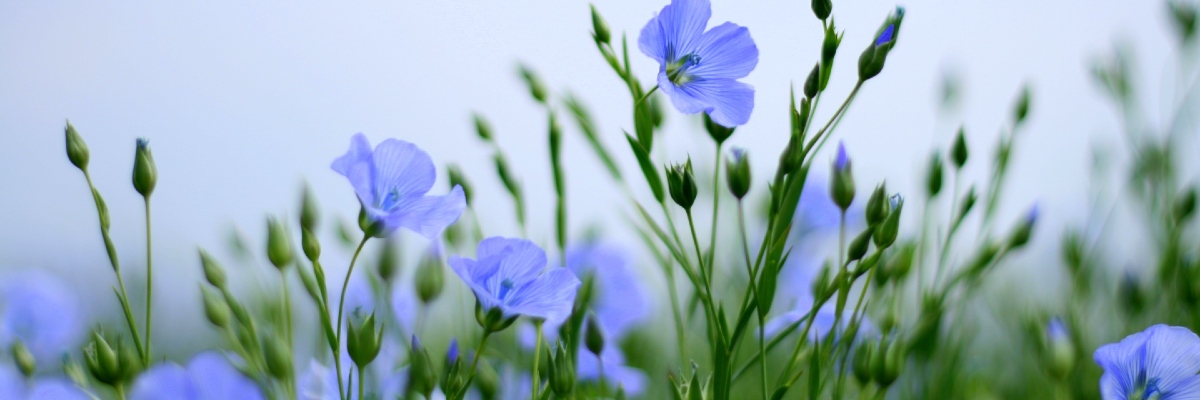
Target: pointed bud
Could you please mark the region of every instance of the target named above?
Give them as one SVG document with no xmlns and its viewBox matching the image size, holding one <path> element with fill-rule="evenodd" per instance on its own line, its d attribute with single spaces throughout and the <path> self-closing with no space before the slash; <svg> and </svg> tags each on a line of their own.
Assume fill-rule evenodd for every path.
<svg viewBox="0 0 1200 400">
<path fill-rule="evenodd" d="M 719 124 L 712 120 L 708 113 L 703 113 L 703 119 L 705 128 L 709 135 L 717 144 L 721 144 L 729 138 L 735 132 L 735 127 L 726 127 Z"/>
<path fill-rule="evenodd" d="M 854 376 L 860 385 L 865 385 L 871 382 L 872 377 L 871 364 L 877 345 L 875 341 L 869 341 L 858 348 L 855 352 L 852 362 L 852 368 Z"/>
<path fill-rule="evenodd" d="M 882 248 L 887 248 L 894 242 L 898 235 L 899 223 L 904 202 L 902 197 L 897 194 L 893 196 L 889 199 L 890 210 L 886 219 L 875 232 L 874 241 L 877 247 Z"/>
<path fill-rule="evenodd" d="M 1014 106 L 1013 113 L 1013 123 L 1014 127 L 1019 126 L 1026 120 L 1030 109 L 1031 97 L 1031 89 L 1028 82 L 1022 89 Z"/>
<path fill-rule="evenodd" d="M 814 14 L 819 20 L 826 20 L 831 13 L 832 9 L 832 0 L 812 0 L 812 3 L 811 3 Z"/>
<path fill-rule="evenodd" d="M 202 249 L 199 252 L 202 266 L 205 277 L 208 282 L 215 287 L 224 289 L 226 284 L 226 275 L 224 270 L 216 260 L 208 253 Z"/>
<path fill-rule="evenodd" d="M 865 81 L 878 75 L 884 67 L 888 55 L 897 42 L 899 36 L 901 25 L 905 12 L 904 8 L 898 6 L 896 11 L 891 14 L 877 32 L 874 41 L 861 55 L 859 61 L 859 76 L 861 81 Z"/>
<path fill-rule="evenodd" d="M 855 187 L 851 169 L 851 163 L 848 157 L 843 143 L 839 142 L 837 154 L 831 173 L 831 181 L 830 192 L 834 202 L 843 212 L 849 208 L 853 201 L 855 194 Z"/>
<path fill-rule="evenodd" d="M 598 43 L 609 44 L 611 37 L 610 31 L 607 24 L 596 8 L 594 5 L 590 5 L 591 15 L 593 27 L 593 37 Z"/>
<path fill-rule="evenodd" d="M 200 288 L 204 310 L 207 318 L 214 326 L 223 328 L 228 326 L 230 318 L 231 312 L 227 302 L 220 296 L 215 293 L 209 288 L 201 286 Z"/>
<path fill-rule="evenodd" d="M 961 207 L 959 214 L 956 218 L 960 221 L 966 217 L 973 208 L 976 203 L 978 199 L 974 186 L 971 186 L 968 190 L 962 199 Z"/>
<path fill-rule="evenodd" d="M 547 100 L 548 92 L 545 85 L 539 76 L 531 69 L 523 64 L 519 66 L 519 72 L 525 82 L 528 85 L 531 95 L 537 102 L 545 104 Z"/>
<path fill-rule="evenodd" d="M 477 135 L 485 142 L 492 142 L 492 130 L 490 125 L 486 119 L 480 114 L 473 114 L 473 120 Z"/>
<path fill-rule="evenodd" d="M 965 127 L 960 127 L 956 136 L 951 153 L 951 159 L 956 169 L 961 170 L 967 161 L 969 155 L 968 146 L 965 139 Z"/>
<path fill-rule="evenodd" d="M 1074 367 L 1076 357 L 1075 348 L 1072 342 L 1069 331 L 1066 326 L 1060 318 L 1054 317 L 1048 323 L 1046 327 L 1046 333 L 1048 349 L 1048 369 L 1051 375 L 1059 379 L 1065 378 L 1071 371 Z"/>
<path fill-rule="evenodd" d="M 110 385 L 120 382 L 121 374 L 121 368 L 120 359 L 117 353 L 101 335 L 97 332 L 93 332 L 92 339 L 84 350 L 85 360 L 86 366 L 93 377 L 98 381 L 105 384 Z"/>
<path fill-rule="evenodd" d="M 432 252 L 424 257 L 417 269 L 415 278 L 418 297 L 423 304 L 428 304 L 436 299 L 440 294 L 444 287 L 444 268 L 439 257 L 436 253 Z"/>
<path fill-rule="evenodd" d="M 838 33 L 834 21 L 830 19 L 824 33 L 820 65 L 821 71 L 820 84 L 817 92 L 826 90 L 831 74 L 835 56 L 842 40 L 843 35 Z"/>
<path fill-rule="evenodd" d="M 874 228 L 869 227 L 852 240 L 847 250 L 847 255 L 848 261 L 854 261 L 862 259 L 867 252 L 874 230 Z"/>
<path fill-rule="evenodd" d="M 20 339 L 16 339 L 12 343 L 10 350 L 14 361 L 19 370 L 26 379 L 31 378 L 36 370 L 36 362 L 33 355 Z"/>
<path fill-rule="evenodd" d="M 1013 249 L 1019 248 L 1025 245 L 1031 237 L 1032 231 L 1038 217 L 1038 208 L 1035 204 L 1027 213 L 1013 232 L 1009 239 L 1009 247 Z"/>
<path fill-rule="evenodd" d="M 71 163 L 82 171 L 86 171 L 90 157 L 88 148 L 84 140 L 77 132 L 71 123 L 68 121 L 65 129 L 66 145 L 66 149 L 68 157 Z"/>
<path fill-rule="evenodd" d="M 292 247 L 291 240 L 283 223 L 274 217 L 268 217 L 267 225 L 268 229 L 267 252 L 270 261 L 277 269 L 284 269 L 292 262 L 294 257 Z"/>
<path fill-rule="evenodd" d="M 597 317 L 594 312 L 590 312 L 587 318 L 585 343 L 588 350 L 598 357 L 601 354 L 605 345 L 605 337 Z"/>
<path fill-rule="evenodd" d="M 436 385 L 436 377 L 434 373 L 434 367 L 426 349 L 421 343 L 419 339 L 414 335 L 411 342 L 410 353 L 409 383 L 408 388 L 409 393 L 420 393 L 429 399 Z M 482 355 L 476 355 L 477 358 Z"/>
<path fill-rule="evenodd" d="M 911 242 L 902 246 L 899 252 L 893 255 L 887 264 L 888 275 L 898 280 L 904 279 L 911 269 L 913 264 L 916 252 L 916 244 Z"/>
<path fill-rule="evenodd" d="M 384 282 L 390 283 L 398 274 L 401 267 L 401 263 L 400 248 L 401 242 L 394 238 L 387 238 L 381 247 L 377 267 L 377 271 Z"/>
<path fill-rule="evenodd" d="M 302 228 L 301 232 L 302 234 L 302 249 L 307 259 L 311 261 L 315 261 L 319 259 L 321 251 L 321 248 L 319 240 L 313 232 L 308 228 Z"/>
<path fill-rule="evenodd" d="M 698 192 L 689 156 L 689 158 L 685 164 L 676 164 L 667 170 L 667 174 L 670 194 L 672 198 L 678 205 L 686 210 L 690 210 L 697 196 Z"/>
<path fill-rule="evenodd" d="M 550 385 L 555 394 L 562 396 L 566 396 L 572 392 L 576 380 L 575 373 L 575 367 L 570 355 L 562 341 L 559 341 L 554 357 L 551 358 L 550 375 Z"/>
<path fill-rule="evenodd" d="M 320 218 L 319 208 L 315 196 L 312 192 L 311 187 L 305 184 L 302 190 L 301 205 L 300 224 L 303 229 L 315 231 Z"/>
<path fill-rule="evenodd" d="M 1196 208 L 1197 202 L 1197 191 L 1196 187 L 1192 186 L 1184 190 L 1176 199 L 1174 207 L 1174 215 L 1176 222 L 1182 223 L 1192 216 Z"/>
<path fill-rule="evenodd" d="M 734 197 L 740 200 L 747 194 L 750 189 L 752 181 L 747 152 L 743 149 L 735 148 L 731 152 L 731 157 L 726 161 L 727 181 L 729 190 Z"/>
<path fill-rule="evenodd" d="M 865 211 L 865 218 L 869 226 L 876 226 L 885 221 L 889 212 L 889 203 L 886 192 L 886 183 L 881 183 L 876 187 L 868 201 Z"/>
<path fill-rule="evenodd" d="M 356 330 L 354 324 L 350 324 L 350 331 L 348 336 L 347 349 L 351 358 L 360 369 L 364 368 L 372 362 L 377 356 L 381 348 L 382 338 L 382 325 L 376 330 L 375 315 L 373 311 L 368 317 L 363 320 Z"/>
<path fill-rule="evenodd" d="M 1195 34 L 1197 25 L 1197 12 L 1196 5 L 1191 3 L 1177 0 L 1167 2 L 1169 7 L 1174 25 L 1181 42 L 1185 44 L 1189 43 Z"/>
<path fill-rule="evenodd" d="M 134 165 L 132 178 L 133 184 L 138 193 L 145 197 L 149 197 L 155 188 L 156 184 L 157 176 L 156 168 L 152 154 L 148 146 L 148 140 L 140 138 L 136 142 L 135 164 Z"/>
<path fill-rule="evenodd" d="M 821 270 L 815 279 L 813 279 L 811 288 L 815 302 L 820 302 L 825 300 L 831 295 L 834 284 L 833 268 L 827 263 Z"/>
<path fill-rule="evenodd" d="M 940 153 L 935 151 L 931 156 L 926 181 L 927 194 L 929 198 L 933 198 L 937 196 L 942 188 L 943 184 L 944 170 L 943 162 Z"/>
<path fill-rule="evenodd" d="M 285 339 L 276 335 L 268 335 L 264 339 L 264 354 L 268 371 L 271 376 L 281 380 L 286 379 L 294 373 L 293 363 L 291 351 L 288 346 Z"/>
<path fill-rule="evenodd" d="M 804 95 L 808 98 L 814 98 L 819 91 L 821 83 L 821 64 L 817 63 L 808 76 L 803 87 Z M 823 1 L 821 0 L 813 0 L 816 1 Z"/>
<path fill-rule="evenodd" d="M 471 204 L 473 189 L 471 185 L 458 165 L 454 164 L 450 164 L 447 168 L 449 185 L 452 190 L 456 186 L 461 187 L 467 204 Z"/>
</svg>

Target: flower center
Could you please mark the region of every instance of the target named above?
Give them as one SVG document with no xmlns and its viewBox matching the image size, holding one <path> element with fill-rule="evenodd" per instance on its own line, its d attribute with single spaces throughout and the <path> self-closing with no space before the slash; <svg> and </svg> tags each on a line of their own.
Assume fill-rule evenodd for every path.
<svg viewBox="0 0 1200 400">
<path fill-rule="evenodd" d="M 391 211 L 397 206 L 401 199 L 400 193 L 397 189 L 393 189 L 381 200 L 379 205 L 380 209 L 387 211 Z"/>
<path fill-rule="evenodd" d="M 1143 371 L 1137 385 L 1133 390 L 1128 397 L 1131 400 L 1160 400 L 1162 393 L 1158 386 L 1158 378 L 1152 378 L 1147 380 Z"/>
<path fill-rule="evenodd" d="M 515 284 L 511 279 L 504 279 L 500 285 L 499 292 L 497 295 L 501 301 L 505 300 L 506 296 L 508 295 Z"/>
<path fill-rule="evenodd" d="M 680 85 L 691 81 L 692 77 L 685 72 L 689 69 L 696 66 L 700 63 L 701 57 L 696 54 L 689 54 L 679 58 L 675 61 L 670 63 L 666 66 L 666 72 L 670 81 L 676 85 Z"/>
</svg>

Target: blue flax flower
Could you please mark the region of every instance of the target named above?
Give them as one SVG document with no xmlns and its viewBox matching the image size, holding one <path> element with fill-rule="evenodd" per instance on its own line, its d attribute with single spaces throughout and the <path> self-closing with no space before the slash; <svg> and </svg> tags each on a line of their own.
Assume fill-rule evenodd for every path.
<svg viewBox="0 0 1200 400">
<path fill-rule="evenodd" d="M 85 333 L 86 324 L 83 320 L 77 297 L 68 285 L 53 275 L 37 270 L 4 275 L 0 288 L 0 347 L 7 349 L 17 340 L 21 341 L 31 352 L 41 365 L 50 366 L 75 347 Z"/>
<path fill-rule="evenodd" d="M 265 398 L 261 390 L 254 381 L 240 372 L 224 355 L 214 351 L 209 351 L 195 355 L 186 367 L 173 363 L 162 363 L 142 373 L 135 382 L 129 398 L 133 400 L 171 399 L 186 400 L 260 400 Z"/>
<path fill-rule="evenodd" d="M 660 68 L 657 80 L 658 89 L 665 93 L 680 112 L 693 114 L 706 111 L 717 124 L 730 127 L 746 124 L 754 107 L 754 87 L 736 80 L 746 76 L 757 66 L 758 50 L 747 28 L 728 22 L 705 31 L 711 12 L 709 0 L 674 0 L 642 28 L 639 40 L 639 47 L 643 53 L 659 62 Z"/>
<path fill-rule="evenodd" d="M 1103 400 L 1167 400 L 1200 399 L 1200 341 L 1200 337 L 1186 328 L 1159 324 L 1129 336 L 1116 343 L 1101 346 L 1094 354 L 1094 359 L 1105 371 L 1099 381 Z"/>
<path fill-rule="evenodd" d="M 372 150 L 368 140 L 362 133 L 352 136 L 350 150 L 332 163 L 332 169 L 349 179 L 370 221 L 379 225 L 379 235 L 391 233 L 400 227 L 404 227 L 431 239 L 435 238 L 449 225 L 455 222 L 465 208 L 465 198 L 462 188 L 456 185 L 448 194 L 441 196 L 427 195 L 435 181 L 436 171 L 429 155 L 412 143 L 395 139 L 384 140 Z"/>
<path fill-rule="evenodd" d="M 522 315 L 546 320 L 550 324 L 560 324 L 571 312 L 580 282 L 569 269 L 557 268 L 542 273 L 547 264 L 545 252 L 529 240 L 492 237 L 480 242 L 477 249 L 477 260 L 454 256 L 449 259 L 449 264 L 474 293 L 483 312 L 499 311 L 504 319 L 511 319 Z"/>
<path fill-rule="evenodd" d="M 67 380 L 55 377 L 51 378 L 41 378 L 27 379 L 11 364 L 0 364 L 0 399 L 11 400 L 40 400 L 44 399 L 67 400 L 91 400 L 91 396 Z"/>
</svg>

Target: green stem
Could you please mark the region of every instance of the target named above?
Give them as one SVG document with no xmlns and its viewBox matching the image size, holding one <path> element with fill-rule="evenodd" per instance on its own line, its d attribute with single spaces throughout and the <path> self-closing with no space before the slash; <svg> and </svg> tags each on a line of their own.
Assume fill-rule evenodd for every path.
<svg viewBox="0 0 1200 400">
<path fill-rule="evenodd" d="M 150 365 L 151 351 L 151 339 L 152 315 L 153 287 L 151 233 L 151 225 L 150 196 L 144 196 L 146 229 L 146 272 L 147 276 L 146 280 L 145 339 L 143 358 L 143 365 Z"/>
<path fill-rule="evenodd" d="M 359 377 L 358 386 L 358 399 L 365 399 L 364 394 L 364 383 L 365 379 L 363 371 L 361 367 L 357 368 Z"/>
<path fill-rule="evenodd" d="M 105 215 L 107 211 L 106 207 L 88 172 L 84 170 L 85 178 L 92 193 L 97 209 L 97 213 L 100 220 L 100 225 L 102 237 L 106 247 L 110 261 L 117 279 L 119 290 L 118 299 L 121 304 L 124 315 L 134 341 L 135 347 L 140 358 L 147 359 L 146 355 L 136 322 L 131 309 L 128 303 L 128 297 L 121 271 L 119 260 L 116 255 L 115 249 L 107 228 L 104 223 Z"/>
<path fill-rule="evenodd" d="M 363 239 L 357 247 L 355 251 L 346 273 L 340 295 L 335 337 L 335 345 L 332 350 L 333 352 L 339 384 L 339 396 L 346 391 L 341 372 L 341 361 L 340 357 L 341 351 L 341 344 L 342 322 L 344 302 L 350 278 L 357 259 L 365 245 L 371 236 L 364 234 Z"/>
<path fill-rule="evenodd" d="M 749 285 L 754 296 L 758 298 L 756 282 L 757 276 L 756 266 L 753 265 L 750 257 L 747 237 L 745 225 L 744 206 L 742 200 L 738 198 L 738 213 L 739 229 L 743 247 L 743 252 L 747 269 L 749 276 Z M 767 380 L 765 322 L 765 314 L 760 307 L 756 307 L 756 312 L 758 316 L 759 328 L 759 359 L 761 378 L 761 387 L 763 399 L 767 400 L 769 395 Z"/>
<path fill-rule="evenodd" d="M 680 308 L 673 270 L 669 264 L 666 269 L 667 282 L 675 328 L 676 339 L 680 360 L 685 366 L 687 362 L 686 345 L 686 337 L 683 332 L 683 321 L 680 312 Z M 670 261 L 664 259 L 659 261 L 665 264 Z"/>
<path fill-rule="evenodd" d="M 539 371 L 540 351 L 542 345 L 543 335 L 543 321 L 535 321 L 536 331 L 536 339 L 534 353 L 534 357 L 532 373 L 532 377 L 531 400 L 538 400 L 538 391 L 540 387 L 539 381 L 540 379 Z"/>
<path fill-rule="evenodd" d="M 479 360 L 483 357 L 483 353 L 485 349 L 486 343 L 492 332 L 485 328 L 485 330 L 476 349 L 471 365 L 466 382 L 457 394 L 451 399 L 462 399 L 474 378 Z"/>
<path fill-rule="evenodd" d="M 958 215 L 959 202 L 958 198 L 961 174 L 956 171 L 953 187 L 953 195 L 951 198 L 951 212 L 949 222 L 949 227 L 947 231 L 946 236 L 941 248 L 937 264 L 937 269 L 934 284 L 935 288 L 939 286 L 946 272 L 944 271 L 947 267 L 944 265 L 949 254 L 949 249 L 953 235 L 957 229 L 961 220 Z"/>
<path fill-rule="evenodd" d="M 124 388 L 122 384 L 118 384 L 114 386 L 114 390 L 118 399 L 123 400 L 127 399 L 126 398 Z"/>
<path fill-rule="evenodd" d="M 713 194 L 712 223 L 710 235 L 710 241 L 708 249 L 708 261 L 711 266 L 715 257 L 715 242 L 717 234 L 718 222 L 718 214 L 720 194 L 720 182 L 719 177 L 721 169 L 721 151 L 724 144 L 719 142 L 717 145 L 714 163 Z M 713 279 L 710 273 L 709 280 Z"/>
<path fill-rule="evenodd" d="M 284 269 L 279 269 L 282 286 L 282 305 L 284 310 L 285 324 L 285 333 L 287 336 L 287 341 L 290 349 L 294 350 L 294 330 L 290 292 L 289 285 L 286 273 Z"/>
<path fill-rule="evenodd" d="M 847 109 L 864 83 L 864 81 L 860 80 L 856 84 L 850 93 L 835 113 L 825 125 L 816 133 L 805 147 L 803 153 L 804 154 L 810 154 L 810 151 L 827 131 L 839 118 Z"/>
</svg>

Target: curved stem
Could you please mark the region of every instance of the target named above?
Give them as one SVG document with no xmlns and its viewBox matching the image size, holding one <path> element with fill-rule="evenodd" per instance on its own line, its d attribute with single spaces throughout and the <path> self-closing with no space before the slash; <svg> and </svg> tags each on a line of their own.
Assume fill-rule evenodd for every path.
<svg viewBox="0 0 1200 400">
<path fill-rule="evenodd" d="M 807 155 L 827 131 L 840 117 L 844 113 L 859 91 L 864 83 L 864 81 L 860 80 L 856 84 L 846 99 L 826 124 L 816 133 L 805 147 L 803 153 Z"/>
<path fill-rule="evenodd" d="M 339 385 L 339 397 L 342 393 L 346 393 L 341 372 L 341 361 L 340 357 L 341 351 L 341 340 L 343 309 L 346 293 L 351 275 L 357 259 L 366 243 L 370 238 L 370 235 L 364 235 L 363 239 L 357 247 L 355 251 L 346 273 L 340 295 L 338 306 L 338 313 L 335 338 L 335 344 L 332 350 L 335 362 Z"/>
<path fill-rule="evenodd" d="M 116 255 L 115 248 L 112 241 L 105 223 L 107 209 L 88 172 L 84 170 L 85 178 L 93 196 L 97 209 L 102 237 L 106 247 L 110 261 L 117 279 L 119 291 L 117 295 L 128 326 L 134 341 L 135 347 L 140 358 L 147 359 L 146 355 L 136 322 L 131 309 L 128 303 L 128 297 L 121 271 L 119 260 Z"/>
<path fill-rule="evenodd" d="M 151 340 L 153 288 L 152 250 L 151 243 L 151 225 L 150 196 L 144 196 L 145 211 L 146 233 L 146 297 L 145 320 L 145 340 L 143 358 L 143 365 L 150 365 L 151 351 Z"/>
<path fill-rule="evenodd" d="M 478 363 L 482 356 L 485 349 L 486 343 L 492 332 L 485 329 L 484 333 L 480 340 L 475 352 L 467 378 L 465 383 L 460 391 L 451 398 L 455 400 L 462 399 L 466 392 L 470 387 L 476 372 Z"/>
</svg>

